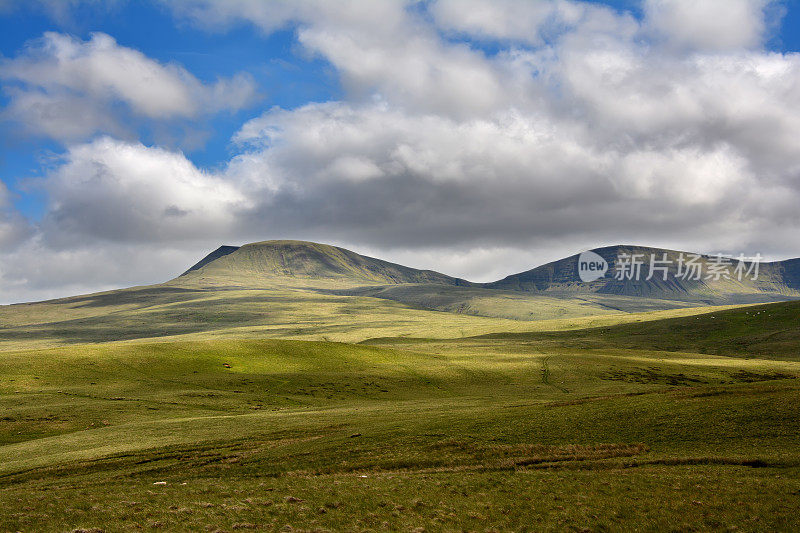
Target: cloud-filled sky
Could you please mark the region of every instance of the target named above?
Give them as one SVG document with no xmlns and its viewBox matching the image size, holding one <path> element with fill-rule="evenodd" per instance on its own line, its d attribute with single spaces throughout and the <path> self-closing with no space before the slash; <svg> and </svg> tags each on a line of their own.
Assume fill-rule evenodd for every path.
<svg viewBox="0 0 800 533">
<path fill-rule="evenodd" d="M 800 5 L 792 1 L 748 0 L 625 0 L 597 2 L 570 0 L 272 0 L 114 0 L 0 0 L 0 304 L 169 280 L 216 246 L 287 237 L 327 242 L 402 263 L 480 281 L 492 280 L 592 247 L 622 243 L 781 258 L 800 257 Z"/>
</svg>

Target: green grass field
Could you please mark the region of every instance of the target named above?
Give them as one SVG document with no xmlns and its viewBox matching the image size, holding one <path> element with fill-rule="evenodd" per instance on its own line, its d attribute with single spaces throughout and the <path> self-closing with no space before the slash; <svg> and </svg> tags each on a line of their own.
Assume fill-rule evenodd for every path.
<svg viewBox="0 0 800 533">
<path fill-rule="evenodd" d="M 610 313 L 530 322 L 428 310 L 385 299 L 337 295 L 306 288 L 206 290 L 162 287 L 137 289 L 63 301 L 2 308 L 0 324 L 0 531 L 260 530 L 407 531 L 749 531 L 800 530 L 800 304 L 790 303 L 738 308 L 675 309 L 637 314 Z"/>
</svg>

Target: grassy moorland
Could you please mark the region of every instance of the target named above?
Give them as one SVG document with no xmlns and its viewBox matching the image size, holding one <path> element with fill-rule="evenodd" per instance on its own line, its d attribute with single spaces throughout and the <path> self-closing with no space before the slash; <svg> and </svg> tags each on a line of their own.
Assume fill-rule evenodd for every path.
<svg viewBox="0 0 800 533">
<path fill-rule="evenodd" d="M 615 305 L 647 312 L 628 313 L 599 302 L 534 295 L 511 295 L 481 288 L 482 296 L 473 298 L 473 289 L 465 288 L 468 309 L 450 308 L 447 286 L 427 286 L 426 292 L 436 291 L 435 302 L 406 303 L 384 298 L 338 294 L 344 284 L 320 282 L 309 287 L 309 280 L 295 286 L 273 281 L 262 287 L 202 287 L 168 284 L 134 288 L 43 302 L 0 306 L 0 351 L 146 339 L 177 340 L 203 340 L 211 338 L 271 338 L 355 342 L 371 338 L 397 336 L 448 338 L 497 333 L 565 330 L 692 315 L 730 307 L 672 307 L 679 304 L 671 302 L 664 307 L 635 302 L 635 298 L 609 297 Z M 421 287 L 404 285 L 406 295 L 420 293 Z M 512 319 L 516 314 L 526 314 L 526 320 Z"/>
<path fill-rule="evenodd" d="M 718 308 L 713 311 L 693 316 L 674 316 L 668 319 L 607 327 L 584 328 L 581 332 L 541 333 L 499 333 L 486 336 L 496 340 L 502 339 L 518 342 L 540 342 L 549 339 L 583 349 L 588 349 L 612 346 L 629 349 L 645 349 L 672 352 L 688 352 L 763 359 L 800 361 L 800 328 L 798 324 L 800 309 L 798 302 L 785 302 L 744 308 Z"/>
<path fill-rule="evenodd" d="M 594 531 L 799 530 L 800 522 L 800 302 L 734 307 L 691 307 L 691 303 L 595 293 L 535 293 L 485 288 L 430 271 L 412 269 L 322 245 L 284 241 L 241 247 L 165 284 L 0 308 L 0 531 L 325 531 Z"/>
<path fill-rule="evenodd" d="M 772 304 L 693 316 L 613 315 L 576 323 L 495 321 L 482 331 L 465 322 L 463 332 L 449 320 L 495 320 L 403 308 L 390 328 L 393 304 L 382 301 L 385 324 L 373 315 L 323 311 L 323 301 L 305 308 L 362 344 L 257 338 L 266 327 L 236 339 L 236 327 L 217 335 L 193 331 L 172 335 L 129 335 L 130 340 L 105 342 L 113 328 L 94 330 L 103 336 L 90 340 L 53 336 L 53 347 L 44 349 L 21 333 L 0 356 L 0 531 L 257 530 L 398 530 L 402 531 L 567 530 L 798 530 L 800 524 L 800 346 L 796 342 L 798 304 Z M 136 312 L 136 301 L 121 304 L 120 314 Z M 510 333 L 498 333 L 507 324 L 520 324 Z M 397 321 L 403 312 L 417 321 Z"/>
</svg>

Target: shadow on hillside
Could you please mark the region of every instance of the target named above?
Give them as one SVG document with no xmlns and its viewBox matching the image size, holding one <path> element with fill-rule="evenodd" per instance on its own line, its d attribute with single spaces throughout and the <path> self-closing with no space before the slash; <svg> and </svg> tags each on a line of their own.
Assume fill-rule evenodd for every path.
<svg viewBox="0 0 800 533">
<path fill-rule="evenodd" d="M 152 305 L 160 303 L 184 301 L 195 298 L 208 291 L 197 289 L 190 289 L 174 287 L 150 287 L 139 289 L 132 289 L 103 294 L 98 294 L 60 299 L 57 303 L 70 304 L 80 304 L 73 307 L 77 308 L 95 308 L 133 304 Z"/>
<path fill-rule="evenodd" d="M 295 306 L 298 300 L 288 296 L 251 295 L 219 300 L 195 300 L 204 290 L 166 289 L 148 289 L 134 292 L 121 301 L 118 294 L 68 299 L 74 302 L 86 301 L 84 305 L 97 307 L 119 305 L 123 302 L 143 304 L 138 308 L 128 309 L 97 316 L 4 328 L 0 326 L 0 341 L 18 342 L 47 340 L 70 344 L 108 342 L 208 332 L 247 326 L 282 325 L 270 330 L 279 335 L 325 334 L 333 331 L 316 324 L 305 325 L 297 322 Z M 305 298 L 301 303 L 308 305 L 330 303 L 330 299 L 321 298 Z"/>
</svg>

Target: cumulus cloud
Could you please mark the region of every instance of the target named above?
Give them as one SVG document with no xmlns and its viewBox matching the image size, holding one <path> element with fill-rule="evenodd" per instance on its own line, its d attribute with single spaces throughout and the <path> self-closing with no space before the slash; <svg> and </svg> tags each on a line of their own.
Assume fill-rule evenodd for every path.
<svg viewBox="0 0 800 533">
<path fill-rule="evenodd" d="M 48 175 L 42 186 L 48 194 L 50 204 L 42 226 L 47 242 L 60 248 L 73 247 L 87 241 L 130 242 L 171 242 L 195 239 L 203 235 L 223 237 L 228 233 L 239 211 L 247 207 L 249 201 L 242 190 L 220 177 L 200 171 L 181 154 L 157 148 L 149 148 L 137 143 L 128 143 L 105 137 L 90 143 L 73 147 L 65 154 L 63 163 Z"/>
<path fill-rule="evenodd" d="M 355 0 L 334 3 L 322 0 L 261 2 L 242 0 L 223 2 L 203 0 L 181 0 L 167 3 L 177 14 L 185 16 L 204 26 L 227 27 L 237 21 L 248 21 L 267 33 L 290 24 L 297 24 L 297 40 L 308 52 L 323 57 L 337 69 L 343 84 L 354 97 L 370 98 L 377 93 L 396 104 L 415 110 L 427 110 L 463 117 L 496 109 L 509 101 L 529 97 L 524 81 L 515 77 L 504 62 L 487 62 L 483 56 L 464 44 L 450 44 L 443 42 L 436 28 L 426 23 L 422 15 L 414 12 L 413 5 L 403 0 L 389 0 L 378 2 Z"/>
<path fill-rule="evenodd" d="M 226 178 L 200 171 L 181 153 L 103 137 L 89 143 L 73 146 L 40 185 L 50 201 L 44 219 L 34 227 L 11 209 L 6 190 L 0 182 L 0 244 L 4 251 L 0 267 L 0 303 L 42 299 L 167 280 L 179 274 L 206 251 L 217 247 L 221 241 L 240 242 L 232 232 L 239 226 L 237 218 L 249 203 L 240 186 L 226 182 Z"/>
<path fill-rule="evenodd" d="M 605 26 L 607 31 L 629 31 L 635 28 L 632 17 L 624 17 L 614 13 L 605 7 L 583 2 L 564 0 L 533 2 L 522 0 L 499 0 L 491 3 L 484 0 L 438 0 L 431 5 L 431 12 L 439 27 L 446 31 L 466 35 L 483 40 L 502 40 L 537 46 L 544 45 L 546 41 L 557 37 L 579 25 L 588 23 L 597 28 Z"/>
<path fill-rule="evenodd" d="M 124 130 L 117 107 L 121 103 L 132 116 L 152 120 L 191 119 L 201 115 L 226 110 L 235 111 L 252 104 L 256 95 L 255 84 L 249 75 L 242 74 L 205 85 L 180 65 L 159 63 L 136 50 L 119 45 L 111 36 L 95 32 L 87 42 L 71 36 L 49 32 L 40 39 L 29 44 L 21 54 L 0 64 L 0 78 L 4 81 L 10 102 L 3 115 L 20 123 L 31 132 L 64 141 L 80 140 L 98 132 L 117 134 Z"/>
<path fill-rule="evenodd" d="M 699 2 L 647 1 L 643 19 L 600 5 L 568 0 L 526 1 L 348 2 L 345 6 L 323 1 L 179 0 L 168 4 L 177 15 L 222 32 L 246 22 L 268 33 L 290 26 L 303 50 L 328 60 L 347 88 L 343 101 L 310 103 L 291 110 L 273 108 L 244 123 L 233 139 L 234 156 L 214 172 L 200 169 L 179 152 L 109 137 L 69 147 L 60 164 L 49 173 L 43 185 L 51 204 L 35 236 L 22 248 L 66 255 L 76 264 L 106 248 L 128 261 L 130 250 L 180 250 L 271 238 L 303 238 L 337 243 L 387 258 L 478 280 L 495 279 L 586 248 L 624 242 L 702 251 L 798 256 L 800 222 L 800 138 L 800 55 L 765 51 L 770 4 L 765 1 Z M 26 69 L 25 97 L 43 107 L 54 87 L 69 86 L 77 110 L 84 100 L 120 100 L 141 116 L 197 114 L 203 95 L 229 89 L 192 82 L 179 67 L 153 63 L 154 72 L 164 73 L 165 96 L 158 102 L 137 91 L 127 92 L 101 77 L 89 82 L 73 82 L 76 71 L 50 56 L 47 70 Z M 176 256 L 159 254 L 146 270 L 157 281 L 176 271 Z M 110 258 L 96 279 L 130 281 Z M 21 286 L 37 287 L 36 268 L 20 269 L 3 280 L 27 279 Z M 12 64 L 38 63 L 26 55 Z M 73 40 L 67 48 L 89 46 Z"/>
<path fill-rule="evenodd" d="M 156 247 L 126 243 L 93 242 L 69 249 L 55 249 L 43 242 L 40 236 L 36 236 L 4 256 L 0 266 L 0 302 L 7 303 L 34 301 L 120 288 L 121 284 L 125 286 L 150 284 L 155 280 L 165 280 L 177 276 L 187 268 L 187 258 L 194 258 L 199 247 L 210 246 L 211 242 L 192 243 L 187 246 L 173 247 Z"/>
<path fill-rule="evenodd" d="M 246 124 L 237 138 L 257 148 L 232 162 L 229 170 L 254 182 L 260 177 L 270 177 L 251 225 L 297 232 L 377 246 L 388 243 L 403 247 L 530 245 L 549 239 L 582 238 L 599 240 L 608 233 L 646 240 L 654 236 L 701 230 L 707 237 L 724 229 L 742 210 L 730 212 L 728 206 L 738 198 L 758 199 L 770 186 L 754 177 L 747 160 L 728 144 L 703 149 L 677 144 L 657 150 L 634 146 L 610 149 L 606 142 L 594 142 L 589 129 L 557 118 L 514 111 L 501 112 L 483 119 L 463 122 L 431 114 L 411 115 L 384 105 L 355 106 L 333 103 L 312 105 L 293 111 L 274 110 Z"/>
<path fill-rule="evenodd" d="M 692 50 L 725 50 L 757 47 L 763 43 L 767 22 L 766 10 L 771 0 L 645 0 L 644 5 L 647 23 L 650 29 L 671 46 Z"/>
</svg>

